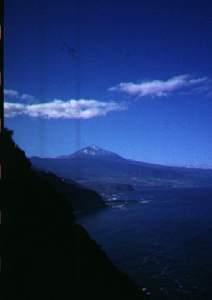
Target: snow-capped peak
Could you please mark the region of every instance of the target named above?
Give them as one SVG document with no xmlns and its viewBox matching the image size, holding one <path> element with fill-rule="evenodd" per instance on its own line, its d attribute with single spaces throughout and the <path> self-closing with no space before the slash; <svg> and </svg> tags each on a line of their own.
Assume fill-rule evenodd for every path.
<svg viewBox="0 0 212 300">
<path fill-rule="evenodd" d="M 66 155 L 58 157 L 58 158 L 63 159 L 82 158 L 96 158 L 115 159 L 123 159 L 122 157 L 115 153 L 107 150 L 105 150 L 93 144 L 93 145 L 86 147 L 80 150 L 69 155 Z"/>
<path fill-rule="evenodd" d="M 120 156 L 110 151 L 105 150 L 95 145 L 91 145 L 91 146 L 86 147 L 78 151 L 71 155 L 74 156 L 81 156 L 86 157 L 90 156 L 95 157 L 107 157 L 120 158 Z"/>
<path fill-rule="evenodd" d="M 94 155 L 92 156 L 99 155 L 103 155 L 107 154 L 108 151 L 106 151 L 95 145 L 90 145 L 92 146 L 89 146 L 85 148 L 84 148 L 77 153 L 81 153 L 89 155 Z"/>
<path fill-rule="evenodd" d="M 105 150 L 103 150 L 95 145 L 91 145 L 91 146 L 85 148 L 80 151 L 80 152 L 91 155 L 95 155 L 101 153 L 103 153 L 101 152 Z"/>
</svg>

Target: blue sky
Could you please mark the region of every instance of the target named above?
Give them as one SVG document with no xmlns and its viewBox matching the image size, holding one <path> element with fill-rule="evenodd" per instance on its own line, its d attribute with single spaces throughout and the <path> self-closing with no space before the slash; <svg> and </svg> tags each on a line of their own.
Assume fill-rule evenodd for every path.
<svg viewBox="0 0 212 300">
<path fill-rule="evenodd" d="M 138 160 L 174 165 L 212 166 L 212 37 L 212 2 L 208 0 L 166 1 L 159 0 L 125 1 L 92 1 L 7 0 L 5 4 L 5 125 L 14 130 L 15 141 L 26 151 L 28 156 L 54 156 L 71 153 L 79 148 L 92 144 L 114 151 L 126 157 Z"/>
</svg>

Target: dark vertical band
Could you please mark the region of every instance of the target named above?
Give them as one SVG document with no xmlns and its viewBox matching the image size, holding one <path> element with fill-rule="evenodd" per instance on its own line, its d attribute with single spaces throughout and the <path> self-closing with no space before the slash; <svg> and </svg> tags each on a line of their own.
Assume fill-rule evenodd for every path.
<svg viewBox="0 0 212 300">
<path fill-rule="evenodd" d="M 4 129 L 4 118 L 3 114 L 4 108 L 3 104 L 4 100 L 4 72 L 3 67 L 4 55 L 4 16 L 3 18 L 4 10 L 4 1 L 2 0 L 0 2 L 0 135 L 2 135 L 3 127 Z M 0 179 L 2 179 L 2 159 L 0 159 Z M 0 224 L 1 222 L 1 210 L 0 212 Z"/>
<path fill-rule="evenodd" d="M 4 1 L 2 0 L 0 2 L 0 130 L 1 134 L 4 127 L 3 109 L 4 95 L 4 71 L 3 67 L 4 55 L 4 15 Z"/>
</svg>

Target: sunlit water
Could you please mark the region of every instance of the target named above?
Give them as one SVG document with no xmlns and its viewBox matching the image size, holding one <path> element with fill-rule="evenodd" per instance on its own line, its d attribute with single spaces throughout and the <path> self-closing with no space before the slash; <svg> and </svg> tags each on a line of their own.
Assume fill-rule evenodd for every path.
<svg viewBox="0 0 212 300">
<path fill-rule="evenodd" d="M 146 193 L 142 192 L 136 193 L 125 194 L 125 200 L 136 200 L 139 202 L 125 202 L 92 214 L 79 216 L 78 221 L 87 229 L 90 234 L 103 248 L 111 259 L 120 269 L 124 271 L 140 286 L 150 293 L 150 299 L 208 299 L 212 300 L 212 190 L 190 189 L 192 190 L 164 191 Z"/>
</svg>

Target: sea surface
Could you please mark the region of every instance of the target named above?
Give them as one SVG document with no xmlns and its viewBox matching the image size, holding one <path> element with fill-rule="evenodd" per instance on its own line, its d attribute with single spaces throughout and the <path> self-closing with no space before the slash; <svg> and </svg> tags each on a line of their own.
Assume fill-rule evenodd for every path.
<svg viewBox="0 0 212 300">
<path fill-rule="evenodd" d="M 212 188 L 206 189 L 192 188 L 190 189 L 142 190 L 123 194 L 118 194 L 108 197 L 110 207 L 97 212 L 78 216 L 78 222 L 84 226 L 90 234 L 105 251 L 112 261 L 116 265 L 130 276 L 146 293 L 150 295 L 150 299 L 176 299 L 207 300 L 212 299 Z"/>
</svg>

